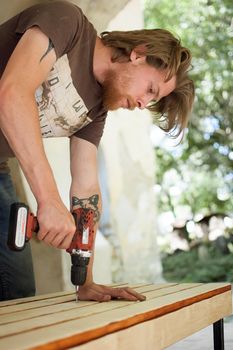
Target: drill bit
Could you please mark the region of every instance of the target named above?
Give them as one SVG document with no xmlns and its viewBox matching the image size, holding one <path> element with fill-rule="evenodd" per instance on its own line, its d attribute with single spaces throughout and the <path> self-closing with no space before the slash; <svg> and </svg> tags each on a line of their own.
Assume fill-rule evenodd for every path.
<svg viewBox="0 0 233 350">
<path fill-rule="evenodd" d="M 79 286 L 75 286 L 76 302 L 77 304 L 78 301 L 78 294 Z"/>
</svg>

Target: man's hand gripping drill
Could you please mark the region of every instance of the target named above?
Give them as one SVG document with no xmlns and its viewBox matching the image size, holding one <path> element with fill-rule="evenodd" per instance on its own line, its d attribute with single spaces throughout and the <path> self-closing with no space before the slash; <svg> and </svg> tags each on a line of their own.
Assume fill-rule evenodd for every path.
<svg viewBox="0 0 233 350">
<path fill-rule="evenodd" d="M 75 284 L 76 298 L 76 302 L 78 299 L 78 286 L 85 284 L 89 261 L 92 253 L 94 242 L 94 210 L 83 208 L 77 208 L 72 213 L 74 217 L 76 225 L 76 231 L 73 237 L 70 247 L 66 250 L 71 256 L 71 281 L 74 286 Z M 30 240 L 33 232 L 38 232 L 39 228 L 37 219 L 30 211 L 28 206 L 22 203 L 13 203 L 11 206 L 9 223 L 8 240 L 8 245 L 11 250 L 20 251 L 24 249 L 26 242 Z"/>
</svg>

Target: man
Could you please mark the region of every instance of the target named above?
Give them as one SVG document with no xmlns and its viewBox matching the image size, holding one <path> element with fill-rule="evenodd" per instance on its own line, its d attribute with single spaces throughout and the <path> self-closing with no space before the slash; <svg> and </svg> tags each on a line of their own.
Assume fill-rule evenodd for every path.
<svg viewBox="0 0 233 350">
<path fill-rule="evenodd" d="M 6 247 L 7 225 L 10 204 L 16 200 L 6 162 L 8 157 L 16 155 L 38 204 L 37 216 L 40 228 L 37 238 L 56 248 L 65 249 L 69 247 L 75 231 L 75 224 L 72 216 L 62 202 L 49 164 L 43 148 L 42 137 L 66 136 L 70 138 L 70 150 L 72 182 L 70 192 L 72 208 L 91 208 L 95 212 L 93 225 L 96 231 L 101 210 L 101 199 L 97 174 L 97 149 L 103 130 L 107 111 L 122 108 L 133 109 L 137 107 L 150 109 L 162 122 L 161 127 L 167 131 L 177 129 L 180 133 L 187 124 L 188 115 L 192 106 L 194 94 L 193 84 L 187 75 L 191 58 L 189 50 L 181 46 L 179 41 L 165 30 L 146 30 L 126 32 L 104 32 L 99 38 L 92 25 L 77 6 L 64 1 L 55 1 L 51 3 L 35 5 L 1 25 L 0 30 L 0 49 L 1 53 L 0 72 L 1 76 L 0 85 L 0 201 L 1 205 L 0 228 L 1 239 L 0 244 L 0 296 L 2 300 L 33 295 L 35 289 L 30 251 L 29 247 L 21 253 L 13 253 Z M 143 296 L 128 288 L 111 288 L 93 283 L 92 271 L 93 258 L 89 265 L 86 284 L 79 289 L 79 299 L 84 300 L 108 301 L 112 298 L 122 298 L 128 300 L 145 300 Z"/>
</svg>

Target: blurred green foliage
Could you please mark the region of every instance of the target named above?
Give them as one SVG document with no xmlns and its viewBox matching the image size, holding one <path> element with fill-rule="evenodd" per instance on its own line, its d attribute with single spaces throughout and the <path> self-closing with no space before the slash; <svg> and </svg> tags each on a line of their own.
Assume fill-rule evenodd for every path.
<svg viewBox="0 0 233 350">
<path fill-rule="evenodd" d="M 192 283 L 196 282 L 200 283 L 221 282 L 233 282 L 233 254 L 224 255 L 220 254 L 217 250 L 212 247 L 208 249 L 209 253 L 209 258 L 205 259 L 204 261 L 199 259 L 198 254 L 198 250 L 194 249 L 188 252 L 179 252 L 172 255 L 164 256 L 162 260 L 163 270 L 163 275 L 165 279 L 169 282 L 173 282 Z"/>
<path fill-rule="evenodd" d="M 174 1 L 170 0 L 144 0 L 146 28 L 164 28 L 169 30 L 180 37 L 184 46 L 188 47 L 191 51 L 193 56 L 193 67 L 189 74 L 195 83 L 196 95 L 194 108 L 187 132 L 181 144 L 171 149 L 160 147 L 155 148 L 157 161 L 156 179 L 161 188 L 159 199 L 159 211 L 172 211 L 176 217 L 176 208 L 180 205 L 188 205 L 193 216 L 198 213 L 206 215 L 216 212 L 223 213 L 232 213 L 233 203 L 232 189 L 233 177 L 233 111 L 233 8 L 231 0 L 216 0 L 212 1 L 202 0 L 191 1 L 187 0 Z M 181 190 L 179 195 L 174 195 L 170 189 L 177 185 Z"/>
<path fill-rule="evenodd" d="M 182 44 L 191 50 L 193 58 L 192 62 L 193 66 L 190 75 L 195 84 L 196 95 L 194 108 L 188 129 L 181 144 L 175 147 L 168 147 L 162 142 L 155 148 L 156 158 L 156 181 L 160 189 L 158 195 L 160 212 L 171 211 L 176 219 L 181 211 L 177 208 L 188 207 L 191 214 L 190 220 L 195 219 L 196 214 L 209 215 L 216 213 L 221 213 L 232 215 L 233 203 L 233 149 L 233 54 L 233 6 L 231 0 L 198 0 L 194 1 L 184 0 L 177 2 L 173 0 L 144 0 L 145 23 L 147 28 L 165 28 L 181 38 Z M 179 282 L 211 282 L 226 281 L 233 282 L 233 253 L 222 255 L 212 242 L 206 243 L 202 242 L 199 247 L 192 248 L 187 252 L 180 251 L 170 255 L 165 254 L 162 259 L 165 280 Z M 206 250 L 206 259 L 200 259 L 200 248 Z"/>
</svg>

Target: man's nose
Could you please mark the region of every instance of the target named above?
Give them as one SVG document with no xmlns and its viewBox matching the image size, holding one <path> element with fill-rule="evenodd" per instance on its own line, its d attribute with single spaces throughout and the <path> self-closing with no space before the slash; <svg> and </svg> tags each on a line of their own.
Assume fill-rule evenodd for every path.
<svg viewBox="0 0 233 350">
<path fill-rule="evenodd" d="M 140 109 L 145 109 L 146 107 L 152 99 L 152 98 L 148 96 L 144 96 L 142 97 L 137 99 L 137 107 Z"/>
</svg>

